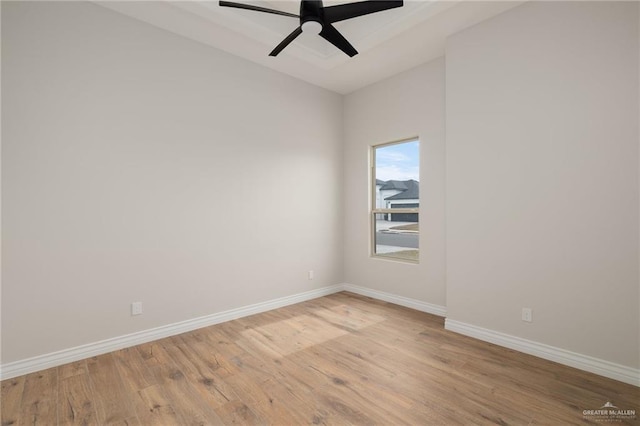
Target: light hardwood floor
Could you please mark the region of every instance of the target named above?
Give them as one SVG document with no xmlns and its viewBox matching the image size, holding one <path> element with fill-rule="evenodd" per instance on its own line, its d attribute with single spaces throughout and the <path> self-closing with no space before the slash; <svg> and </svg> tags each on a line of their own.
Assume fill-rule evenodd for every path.
<svg viewBox="0 0 640 426">
<path fill-rule="evenodd" d="M 602 424 L 583 416 L 583 410 L 600 408 L 608 401 L 620 408 L 640 411 L 640 389 L 632 386 L 445 331 L 442 318 L 348 293 L 341 293 L 58 367 L 2 382 L 2 425 L 35 424 L 126 424 L 130 425 L 253 424 L 297 425 L 302 424 L 460 425 L 479 424 Z"/>
</svg>

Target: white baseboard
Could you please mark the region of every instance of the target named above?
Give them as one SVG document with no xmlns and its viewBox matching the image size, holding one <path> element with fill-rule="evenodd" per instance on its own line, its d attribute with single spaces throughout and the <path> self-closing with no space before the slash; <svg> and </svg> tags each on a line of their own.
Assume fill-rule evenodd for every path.
<svg viewBox="0 0 640 426">
<path fill-rule="evenodd" d="M 395 304 L 443 317 L 446 316 L 446 307 L 425 302 L 414 299 L 396 295 L 364 287 L 351 284 L 343 284 L 343 290 L 380 300 Z"/>
<path fill-rule="evenodd" d="M 559 348 L 532 341 L 447 318 L 445 322 L 445 329 L 461 334 L 545 359 L 582 370 L 590 372 L 636 386 L 640 386 L 640 370 Z"/>
<path fill-rule="evenodd" d="M 0 380 L 3 380 L 61 365 L 98 355 L 148 342 L 205 327 L 263 312 L 294 304 L 343 291 L 343 285 L 334 285 L 272 300 L 254 304 L 176 323 L 87 344 L 55 352 L 5 364 L 0 366 Z"/>
<path fill-rule="evenodd" d="M 351 284 L 339 284 L 250 305 L 180 322 L 83 345 L 6 364 L 0 365 L 0 381 L 102 354 L 232 320 L 302 302 L 342 291 L 346 291 L 444 317 L 446 313 L 446 307 Z M 445 329 L 545 359 L 634 385 L 640 387 L 640 370 L 532 341 L 449 319 L 445 319 Z"/>
</svg>

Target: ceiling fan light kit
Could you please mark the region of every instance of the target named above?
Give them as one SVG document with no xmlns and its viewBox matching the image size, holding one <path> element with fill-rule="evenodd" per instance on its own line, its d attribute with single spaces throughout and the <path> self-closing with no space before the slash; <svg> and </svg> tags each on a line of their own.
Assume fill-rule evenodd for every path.
<svg viewBox="0 0 640 426">
<path fill-rule="evenodd" d="M 372 1 L 364 1 L 324 7 L 321 0 L 301 0 L 299 15 L 272 9 L 239 3 L 224 1 L 219 2 L 220 6 L 256 11 L 290 17 L 299 18 L 300 25 L 279 44 L 269 55 L 276 56 L 303 32 L 319 35 L 346 54 L 351 57 L 359 53 L 342 35 L 332 24 L 336 22 L 403 6 L 403 0 L 391 1 L 376 0 Z"/>
<path fill-rule="evenodd" d="M 323 28 L 322 24 L 320 22 L 312 20 L 310 20 L 301 24 L 301 28 L 303 33 L 307 33 L 312 34 L 319 35 Z"/>
</svg>

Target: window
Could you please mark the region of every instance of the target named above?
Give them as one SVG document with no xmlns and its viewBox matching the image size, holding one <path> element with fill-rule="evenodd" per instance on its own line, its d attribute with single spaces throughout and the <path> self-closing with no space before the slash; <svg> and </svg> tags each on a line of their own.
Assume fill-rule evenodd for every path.
<svg viewBox="0 0 640 426">
<path fill-rule="evenodd" d="M 371 210 L 372 256 L 382 257 L 418 263 L 419 256 L 419 140 L 411 139 L 372 147 L 371 157 L 372 161 L 372 205 Z"/>
</svg>

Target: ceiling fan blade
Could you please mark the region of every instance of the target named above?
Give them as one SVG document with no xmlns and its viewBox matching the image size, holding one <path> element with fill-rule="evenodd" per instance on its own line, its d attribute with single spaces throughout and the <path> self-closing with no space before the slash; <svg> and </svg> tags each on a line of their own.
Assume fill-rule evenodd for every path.
<svg viewBox="0 0 640 426">
<path fill-rule="evenodd" d="M 403 6 L 403 1 L 381 1 L 376 0 L 374 1 L 364 1 L 324 7 L 324 17 L 326 23 L 332 23 L 360 16 Z"/>
<path fill-rule="evenodd" d="M 276 56 L 287 46 L 297 37 L 302 33 L 302 28 L 298 27 L 279 44 L 269 55 L 270 56 Z"/>
<path fill-rule="evenodd" d="M 299 15 L 297 15 L 277 10 L 250 5 L 232 2 L 226 1 L 219 1 L 219 6 L 236 8 L 274 14 L 290 17 L 299 18 Z"/>
<path fill-rule="evenodd" d="M 350 57 L 352 57 L 358 54 L 357 50 L 346 40 L 338 30 L 329 23 L 325 23 L 322 30 L 319 35 L 324 38 L 346 54 Z"/>
</svg>

